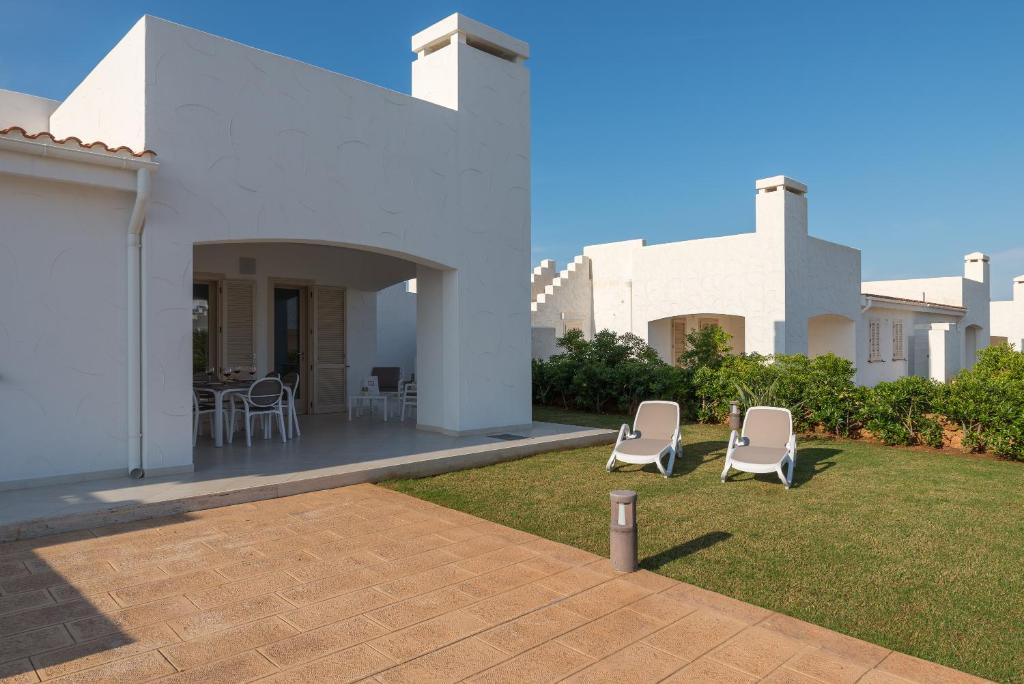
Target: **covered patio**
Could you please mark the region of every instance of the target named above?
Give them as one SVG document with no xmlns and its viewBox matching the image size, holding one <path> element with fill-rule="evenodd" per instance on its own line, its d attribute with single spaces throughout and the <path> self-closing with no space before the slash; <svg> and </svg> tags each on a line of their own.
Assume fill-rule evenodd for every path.
<svg viewBox="0 0 1024 684">
<path fill-rule="evenodd" d="M 255 438 L 251 449 L 241 439 L 217 449 L 210 440 L 201 441 L 195 453 L 195 472 L 133 480 L 122 476 L 6 491 L 0 499 L 0 542 L 160 516 L 392 478 L 427 475 L 508 460 L 547 451 L 612 442 L 614 431 L 538 422 L 516 432 L 453 436 L 416 429 L 414 421 L 382 421 L 379 416 L 358 418 L 350 422 L 340 415 L 303 416 L 302 436 L 283 444 L 278 439 Z"/>
</svg>

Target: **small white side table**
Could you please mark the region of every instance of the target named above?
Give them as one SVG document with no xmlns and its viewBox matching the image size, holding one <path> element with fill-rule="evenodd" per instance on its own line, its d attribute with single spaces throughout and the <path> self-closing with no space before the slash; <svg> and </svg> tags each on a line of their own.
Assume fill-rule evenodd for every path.
<svg viewBox="0 0 1024 684">
<path fill-rule="evenodd" d="M 352 421 L 353 409 L 357 402 L 364 402 L 370 407 L 371 417 L 373 412 L 373 402 L 378 401 L 382 402 L 384 422 L 388 422 L 387 398 L 387 394 L 379 394 L 375 395 L 367 394 L 358 394 L 349 396 L 348 413 L 348 420 Z"/>
</svg>

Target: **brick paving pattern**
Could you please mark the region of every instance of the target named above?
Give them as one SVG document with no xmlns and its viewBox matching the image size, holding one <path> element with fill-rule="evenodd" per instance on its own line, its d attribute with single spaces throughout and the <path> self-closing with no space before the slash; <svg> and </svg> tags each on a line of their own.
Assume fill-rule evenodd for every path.
<svg viewBox="0 0 1024 684">
<path fill-rule="evenodd" d="M 595 555 L 371 485 L 355 486 L 32 540 L 0 544 L 0 682 L 382 682 L 710 682 L 935 682 L 982 680 L 649 572 L 619 575 Z"/>
</svg>

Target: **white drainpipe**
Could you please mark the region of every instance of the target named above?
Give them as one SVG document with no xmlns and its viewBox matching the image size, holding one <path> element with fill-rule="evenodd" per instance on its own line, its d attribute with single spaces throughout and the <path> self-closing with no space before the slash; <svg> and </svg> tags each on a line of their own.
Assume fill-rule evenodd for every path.
<svg viewBox="0 0 1024 684">
<path fill-rule="evenodd" d="M 151 190 L 150 169 L 141 167 L 136 173 L 136 197 L 128 227 L 127 246 L 129 302 L 128 310 L 128 469 L 131 477 L 144 478 L 144 465 L 143 404 L 145 396 L 145 376 L 143 358 L 144 331 L 142 261 L 141 256 L 142 236 Z"/>
</svg>

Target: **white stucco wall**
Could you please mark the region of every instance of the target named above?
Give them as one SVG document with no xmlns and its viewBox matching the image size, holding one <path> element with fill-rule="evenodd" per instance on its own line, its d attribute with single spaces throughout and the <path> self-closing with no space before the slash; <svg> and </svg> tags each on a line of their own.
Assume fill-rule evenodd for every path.
<svg viewBox="0 0 1024 684">
<path fill-rule="evenodd" d="M 403 282 L 377 292 L 377 352 L 375 365 L 384 366 L 398 366 L 402 368 L 403 376 L 409 378 L 416 370 L 416 293 L 409 290 L 407 282 Z"/>
<path fill-rule="evenodd" d="M 595 331 L 593 324 L 593 294 L 590 259 L 584 256 L 577 256 L 567 267 L 557 274 L 531 304 L 531 323 L 533 327 L 554 329 L 557 337 L 563 336 L 569 329 L 576 328 L 580 329 L 586 339 L 591 339 Z M 558 352 L 553 346 L 545 357 Z M 535 337 L 534 350 L 536 356 L 537 342 Z"/>
<path fill-rule="evenodd" d="M 743 346 L 748 353 L 807 353 L 807 320 L 814 316 L 833 313 L 855 321 L 859 311 L 860 251 L 808 236 L 807 201 L 803 184 L 780 177 L 758 181 L 755 202 L 756 231 L 752 233 L 655 245 L 636 240 L 585 247 L 584 252 L 593 262 L 595 328 L 635 332 L 661 350 L 669 344 L 670 335 L 659 321 L 673 317 L 702 314 L 743 317 L 744 323 Z"/>
<path fill-rule="evenodd" d="M 420 427 L 457 433 L 526 424 L 531 421 L 529 291 L 530 179 L 529 74 L 521 59 L 509 61 L 457 41 L 415 61 L 412 97 L 152 17 L 140 20 L 49 118 L 53 134 L 159 151 L 160 162 L 142 240 L 146 387 L 143 425 L 146 470 L 191 465 L 191 289 L 194 270 L 230 270 L 193 262 L 194 244 L 280 241 L 342 247 L 393 257 L 404 271 L 381 288 L 419 275 L 418 311 L 438 314 L 417 329 L 416 365 L 436 373 L 428 383 L 420 375 Z M 58 262 L 65 244 L 76 246 L 93 221 L 117 232 L 116 245 L 99 256 L 85 254 L 78 275 L 102 270 L 102 294 L 82 286 L 73 296 L 95 295 L 80 304 L 83 318 L 123 295 L 127 198 L 78 209 L 57 205 L 53 240 L 33 236 L 47 266 Z M 349 355 L 366 361 L 350 369 L 350 380 L 366 374 L 377 360 L 375 288 L 350 287 L 349 311 L 371 331 L 350 340 Z M 72 366 L 93 372 L 85 361 L 111 352 L 106 339 L 85 346 L 72 317 L 63 322 L 49 311 L 50 335 L 82 346 Z M 77 447 L 38 471 L 83 473 L 108 464 L 81 458 Z M 105 402 L 125 411 L 126 379 L 102 372 Z M 64 428 L 76 411 L 67 407 L 51 414 L 62 438 L 83 444 L 82 431 Z M 109 431 L 118 448 L 105 450 L 115 468 L 127 466 L 124 425 Z M 63 386 L 43 370 L 24 368 L 17 388 L 38 375 L 47 393 Z M 123 319 L 105 322 L 104 330 L 122 346 L 128 342 Z M 15 443 L 28 444 L 40 424 L 17 422 Z M 20 223 L 36 227 L 34 200 L 28 199 Z M 469 21 L 448 19 L 460 36 L 479 27 Z M 87 414 L 91 389 L 74 393 Z M 19 346 L 19 364 L 34 357 Z M 64 193 L 70 204 L 79 203 L 74 193 Z M 98 218 L 104 209 L 118 220 Z"/>
<path fill-rule="evenodd" d="M 4 482 L 51 478 L 85 472 L 125 472 L 127 441 L 127 408 L 122 398 L 127 382 L 125 263 L 125 235 L 133 200 L 131 193 L 67 183 L 58 183 L 0 174 L 0 436 L 0 489 Z"/>
<path fill-rule="evenodd" d="M 991 335 L 1005 338 L 1008 343 L 1013 344 L 1018 351 L 1024 349 L 1024 275 L 1014 278 L 1012 289 L 1012 299 L 1003 301 L 992 301 L 990 305 L 991 329 Z"/>
<path fill-rule="evenodd" d="M 0 89 L 0 130 L 17 125 L 32 134 L 50 130 L 49 117 L 61 102 L 54 100 L 2 89 Z"/>
</svg>

